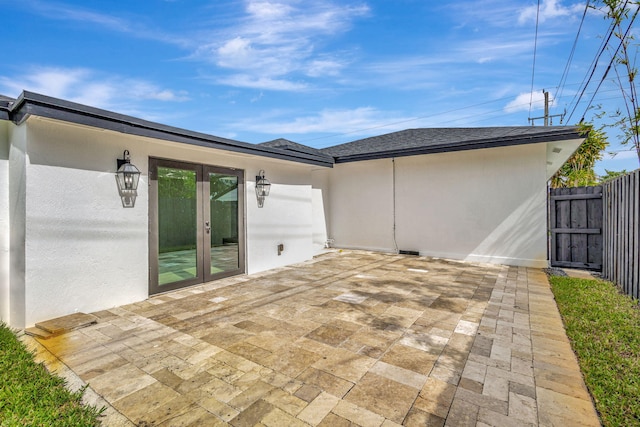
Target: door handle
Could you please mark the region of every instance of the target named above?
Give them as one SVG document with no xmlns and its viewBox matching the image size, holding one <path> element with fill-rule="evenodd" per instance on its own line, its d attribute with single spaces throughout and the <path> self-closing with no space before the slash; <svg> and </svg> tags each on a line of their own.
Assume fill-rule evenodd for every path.
<svg viewBox="0 0 640 427">
<path fill-rule="evenodd" d="M 204 224 L 206 233 L 209 234 L 211 230 L 210 222 L 206 220 Z"/>
</svg>

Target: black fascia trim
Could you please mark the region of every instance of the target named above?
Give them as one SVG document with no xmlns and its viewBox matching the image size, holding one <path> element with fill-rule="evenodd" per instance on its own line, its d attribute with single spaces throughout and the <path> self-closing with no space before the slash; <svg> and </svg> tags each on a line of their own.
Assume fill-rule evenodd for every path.
<svg viewBox="0 0 640 427">
<path fill-rule="evenodd" d="M 490 139 L 482 141 L 467 141 L 460 143 L 454 143 L 446 144 L 430 147 L 421 147 L 357 154 L 342 156 L 335 156 L 335 164 L 342 163 L 400 157 L 450 152 L 502 147 L 509 146 L 523 145 L 536 143 L 560 141 L 585 138 L 587 136 L 581 136 L 580 132 L 573 130 L 567 130 L 560 133 L 558 131 L 535 135 L 536 136 L 525 136 L 516 139 L 512 138 L 494 139 Z"/>
<path fill-rule="evenodd" d="M 30 92 L 24 91 L 13 106 L 9 115 L 11 120 L 18 124 L 22 123 L 31 115 L 64 121 L 137 136 L 146 137 L 233 152 L 291 161 L 319 166 L 332 167 L 333 161 L 332 157 L 322 158 L 317 156 L 301 154 L 297 155 L 280 150 L 209 135 L 152 122 L 120 114 Z"/>
</svg>

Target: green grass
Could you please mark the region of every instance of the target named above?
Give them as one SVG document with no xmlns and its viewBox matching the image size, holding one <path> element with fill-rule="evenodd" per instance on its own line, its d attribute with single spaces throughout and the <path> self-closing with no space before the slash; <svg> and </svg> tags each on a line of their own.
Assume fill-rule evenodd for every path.
<svg viewBox="0 0 640 427">
<path fill-rule="evenodd" d="M 612 283 L 599 280 L 580 279 L 564 277 L 551 277 L 550 280 L 557 304 L 564 321 L 566 330 L 578 359 L 587 386 L 592 395 L 604 426 L 640 426 L 640 310 L 636 301 L 619 293 L 616 287 Z"/>
<path fill-rule="evenodd" d="M 65 381 L 60 377 L 50 374 L 42 364 L 35 363 L 33 356 L 4 323 L 0 322 L 0 427 L 17 426 L 95 426 L 100 425 L 98 418 L 102 411 L 93 407 L 82 405 L 81 400 L 84 389 L 75 392 L 71 392 L 65 388 Z"/>
</svg>

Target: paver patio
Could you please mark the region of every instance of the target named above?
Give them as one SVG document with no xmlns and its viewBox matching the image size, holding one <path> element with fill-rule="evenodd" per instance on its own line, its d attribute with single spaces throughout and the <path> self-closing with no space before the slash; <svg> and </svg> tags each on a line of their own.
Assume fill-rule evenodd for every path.
<svg viewBox="0 0 640 427">
<path fill-rule="evenodd" d="M 111 405 L 104 425 L 139 425 L 328 426 L 357 425 L 364 426 L 567 425 L 596 426 L 600 424 L 566 336 L 545 273 L 537 269 L 466 263 L 429 258 L 356 251 L 333 251 L 308 262 L 255 275 L 230 278 L 158 296 L 139 303 L 94 313 L 100 319 L 98 324 L 40 342 L 49 352 L 25 338 L 54 369 L 69 367 L 76 375 Z"/>
</svg>

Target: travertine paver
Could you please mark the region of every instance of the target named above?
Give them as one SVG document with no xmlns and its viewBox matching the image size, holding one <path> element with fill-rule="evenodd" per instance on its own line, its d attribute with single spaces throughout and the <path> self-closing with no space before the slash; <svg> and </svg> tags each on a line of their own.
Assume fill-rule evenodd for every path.
<svg viewBox="0 0 640 427">
<path fill-rule="evenodd" d="M 55 357 L 40 349 L 54 367 L 70 367 L 79 384 L 89 382 L 91 396 L 101 396 L 110 405 L 105 425 L 130 425 L 335 426 L 446 426 L 600 425 L 582 380 L 544 273 L 540 270 L 357 251 L 334 251 L 306 263 L 249 276 L 234 277 L 161 295 L 139 303 L 93 313 L 99 320 L 98 324 L 41 342 Z"/>
</svg>

